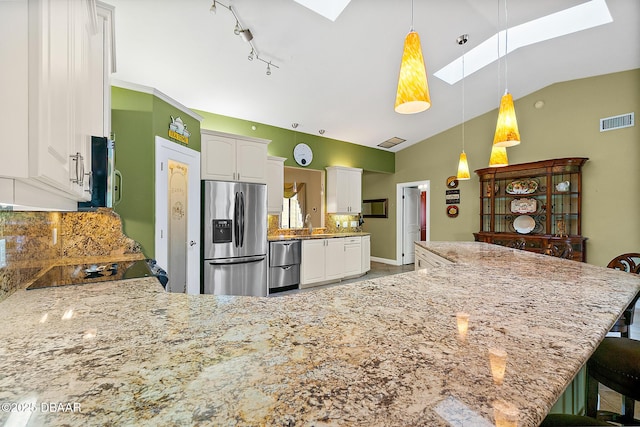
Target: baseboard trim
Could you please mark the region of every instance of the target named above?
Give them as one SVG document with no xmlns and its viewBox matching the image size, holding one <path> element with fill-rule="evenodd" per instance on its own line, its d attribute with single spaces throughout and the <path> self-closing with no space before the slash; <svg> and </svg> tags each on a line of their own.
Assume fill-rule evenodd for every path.
<svg viewBox="0 0 640 427">
<path fill-rule="evenodd" d="M 402 265 L 396 260 L 382 258 L 376 257 L 371 256 L 371 261 L 380 263 L 392 265 L 397 266 Z"/>
</svg>

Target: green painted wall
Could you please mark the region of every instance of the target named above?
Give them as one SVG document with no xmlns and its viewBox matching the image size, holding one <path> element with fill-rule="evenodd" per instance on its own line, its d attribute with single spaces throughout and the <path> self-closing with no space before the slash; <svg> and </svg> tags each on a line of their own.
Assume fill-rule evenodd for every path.
<svg viewBox="0 0 640 427">
<path fill-rule="evenodd" d="M 116 161 L 115 166 L 123 175 L 122 192 L 122 201 L 113 208 L 122 218 L 124 233 L 141 244 L 146 257 L 154 257 L 155 199 L 154 161 L 155 135 L 168 139 L 168 131 L 171 115 L 180 117 L 186 124 L 191 133 L 188 146 L 196 151 L 200 151 L 200 122 L 159 98 L 153 95 L 112 86 L 112 128 L 116 136 Z"/>
<path fill-rule="evenodd" d="M 618 254 L 637 251 L 640 246 L 640 222 L 637 218 L 640 207 L 640 194 L 636 188 L 640 180 L 640 131 L 638 126 L 606 132 L 599 132 L 599 118 L 640 111 L 640 69 L 634 70 L 555 84 L 515 101 L 515 105 L 522 141 L 520 145 L 507 149 L 510 164 L 564 157 L 586 157 L 590 159 L 583 168 L 583 235 L 589 238 L 587 245 L 587 262 L 597 265 L 605 265 Z M 461 146 L 461 127 L 458 126 L 396 153 L 396 173 L 392 175 L 376 174 L 365 174 L 363 188 L 364 198 L 388 197 L 390 202 L 390 218 L 382 220 L 367 219 L 365 230 L 372 232 L 372 256 L 395 260 L 396 219 L 395 192 L 396 183 L 431 180 L 431 240 L 473 241 L 473 233 L 479 229 L 479 183 L 476 175 L 472 173 L 472 180 L 460 182 L 461 198 L 460 213 L 457 218 L 447 218 L 445 211 L 445 182 L 447 177 L 455 174 Z M 465 146 L 471 170 L 487 167 L 496 122 L 499 99 L 496 99 L 496 109 L 465 123 Z M 546 103 L 542 109 L 536 109 L 533 104 L 540 99 Z"/>
<path fill-rule="evenodd" d="M 323 170 L 328 166 L 340 166 L 355 167 L 370 171 L 393 173 L 395 166 L 395 157 L 394 153 L 319 136 L 262 124 L 228 117 L 197 110 L 193 110 L 204 118 L 201 124 L 202 129 L 207 129 L 241 135 L 266 139 L 272 141 L 268 147 L 269 155 L 282 157 L 286 158 L 285 166 L 300 166 L 293 160 L 293 148 L 297 143 L 304 142 L 312 148 L 314 155 L 313 160 L 309 167 L 311 169 Z M 254 131 L 251 126 L 257 127 Z"/>
</svg>

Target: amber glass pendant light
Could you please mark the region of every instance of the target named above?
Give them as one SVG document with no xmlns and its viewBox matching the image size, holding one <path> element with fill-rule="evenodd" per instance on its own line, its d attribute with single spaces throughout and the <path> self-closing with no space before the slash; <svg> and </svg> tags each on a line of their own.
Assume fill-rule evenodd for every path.
<svg viewBox="0 0 640 427">
<path fill-rule="evenodd" d="M 465 134 L 465 66 L 465 56 L 463 51 L 462 60 L 462 134 L 462 151 L 459 158 L 458 168 L 456 176 L 458 180 L 470 180 L 470 175 L 469 168 L 466 154 L 464 150 Z M 468 34 L 463 34 L 456 39 L 457 43 L 462 46 L 468 41 Z"/>
<path fill-rule="evenodd" d="M 520 134 L 518 128 L 512 94 L 508 93 L 507 84 L 508 71 L 507 68 L 508 42 L 508 21 L 506 0 L 504 0 L 505 18 L 505 92 L 501 99 L 493 145 L 499 147 L 510 147 L 520 144 Z M 499 36 L 498 41 L 499 44 Z"/>
<path fill-rule="evenodd" d="M 405 39 L 404 47 L 398 82 L 395 106 L 395 111 L 402 114 L 411 114 L 421 112 L 427 110 L 431 105 L 427 79 L 426 69 L 423 58 L 419 35 L 413 29 L 413 0 L 411 6 L 411 26 L 410 31 Z"/>
<path fill-rule="evenodd" d="M 493 145 L 492 148 L 489 163 L 489 167 L 499 167 L 508 166 L 508 160 L 506 148 Z"/>
</svg>

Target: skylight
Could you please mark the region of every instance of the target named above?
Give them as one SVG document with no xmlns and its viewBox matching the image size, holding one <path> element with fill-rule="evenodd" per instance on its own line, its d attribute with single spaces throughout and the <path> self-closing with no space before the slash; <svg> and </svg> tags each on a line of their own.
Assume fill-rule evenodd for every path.
<svg viewBox="0 0 640 427">
<path fill-rule="evenodd" d="M 350 0 L 294 0 L 295 2 L 300 4 L 328 19 L 334 22 L 350 2 Z"/>
<path fill-rule="evenodd" d="M 609 23 L 613 21 L 605 0 L 592 0 L 585 3 L 536 19 L 508 29 L 508 47 L 509 53 L 519 48 L 580 31 Z M 468 76 L 497 60 L 505 55 L 506 32 L 502 30 L 465 54 L 464 73 Z M 451 85 L 456 83 L 462 79 L 462 58 L 459 57 L 433 74 Z M 500 52 L 498 52 L 498 37 L 500 38 L 499 43 Z"/>
</svg>

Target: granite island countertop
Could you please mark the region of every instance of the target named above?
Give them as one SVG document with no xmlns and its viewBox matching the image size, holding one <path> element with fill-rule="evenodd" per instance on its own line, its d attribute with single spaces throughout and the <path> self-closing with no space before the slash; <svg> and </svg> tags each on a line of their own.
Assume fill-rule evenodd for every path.
<svg viewBox="0 0 640 427">
<path fill-rule="evenodd" d="M 20 403 L 20 410 L 34 409 L 25 425 L 148 425 L 326 426 L 331 425 L 402 426 L 494 425 L 494 407 L 517 407 L 519 426 L 536 426 L 554 403 L 640 287 L 640 276 L 483 243 L 431 242 L 422 246 L 455 263 L 438 267 L 281 297 L 232 297 L 164 293 L 157 280 L 150 278 L 27 291 L 19 290 L 0 304 L 0 401 Z M 493 382 L 488 352 L 496 347 L 508 354 L 503 384 Z M 469 313 L 469 328 L 464 341 L 458 336 L 456 313 Z M 4 424 L 14 414 L 1 411 L 0 423 Z"/>
</svg>

